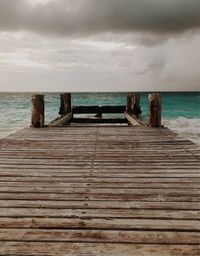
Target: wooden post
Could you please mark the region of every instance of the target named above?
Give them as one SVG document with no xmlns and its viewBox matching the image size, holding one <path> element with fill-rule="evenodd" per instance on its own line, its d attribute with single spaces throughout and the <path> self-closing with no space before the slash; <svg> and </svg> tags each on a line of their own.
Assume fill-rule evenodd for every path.
<svg viewBox="0 0 200 256">
<path fill-rule="evenodd" d="M 161 127 L 161 97 L 159 93 L 154 93 L 156 94 L 149 94 L 148 99 L 148 125 L 151 127 Z"/>
<path fill-rule="evenodd" d="M 129 93 L 127 97 L 127 111 L 128 113 L 133 114 L 137 116 L 142 113 L 140 105 L 140 95 L 138 94 L 133 93 Z"/>
<path fill-rule="evenodd" d="M 132 113 L 132 104 L 133 100 L 132 102 L 133 94 L 134 93 L 128 93 L 127 98 L 127 105 L 126 110 L 128 113 Z"/>
<path fill-rule="evenodd" d="M 32 107 L 32 111 L 31 126 L 37 128 L 44 127 L 44 95 L 34 94 L 36 95 L 32 95 L 31 99 Z"/>
<path fill-rule="evenodd" d="M 71 94 L 69 93 L 63 93 L 65 94 L 61 94 L 60 97 L 60 102 L 61 100 L 60 105 L 61 103 L 59 113 L 61 115 L 65 115 L 71 113 Z"/>
<path fill-rule="evenodd" d="M 133 97 L 133 114 L 135 114 L 137 116 L 142 113 L 140 105 L 140 95 L 138 94 L 134 94 Z"/>
</svg>

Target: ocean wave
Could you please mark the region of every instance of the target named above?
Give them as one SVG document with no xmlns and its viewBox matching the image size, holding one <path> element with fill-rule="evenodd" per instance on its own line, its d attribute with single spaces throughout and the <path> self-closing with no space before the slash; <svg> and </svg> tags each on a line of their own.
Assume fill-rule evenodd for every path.
<svg viewBox="0 0 200 256">
<path fill-rule="evenodd" d="M 175 119 L 167 119 L 163 120 L 163 125 L 169 128 L 178 134 L 182 137 L 186 138 L 190 140 L 199 145 L 200 145 L 200 119 L 198 118 L 189 119 L 184 117 L 179 117 Z"/>
</svg>

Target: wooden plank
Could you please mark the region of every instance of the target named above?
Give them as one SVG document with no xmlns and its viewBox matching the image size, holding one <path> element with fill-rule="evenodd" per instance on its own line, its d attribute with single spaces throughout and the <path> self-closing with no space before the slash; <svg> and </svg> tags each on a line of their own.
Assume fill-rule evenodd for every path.
<svg viewBox="0 0 200 256">
<path fill-rule="evenodd" d="M 157 245 L 143 244 L 132 244 L 110 243 L 70 243 L 62 242 L 64 243 L 48 242 L 0 242 L 0 253 L 3 255 L 9 255 L 11 254 L 23 256 L 28 255 L 33 256 L 37 255 L 54 256 L 52 255 L 66 256 L 66 251 L 68 256 L 76 255 L 103 256 L 136 256 L 140 255 L 157 256 L 169 256 L 173 255 L 180 256 L 198 256 L 200 248 L 200 245 L 171 245 L 161 244 Z"/>
<path fill-rule="evenodd" d="M 200 197 L 198 196 L 190 195 L 192 196 L 182 195 L 178 195 L 170 194 L 170 193 L 166 195 L 165 194 L 161 195 L 157 194 L 136 194 L 131 195 L 119 194 L 114 194 L 114 195 L 109 193 L 107 194 L 91 194 L 90 192 L 86 193 L 73 193 L 69 194 L 61 193 L 60 194 L 56 193 L 22 193 L 10 192 L 12 193 L 6 192 L 8 193 L 1 193 L 0 195 L 0 199 L 6 200 L 10 199 L 15 200 L 13 199 L 36 200 L 65 200 L 66 197 L 69 200 L 86 200 L 107 201 L 112 200 L 121 201 L 126 200 L 137 201 L 141 201 L 146 202 L 144 201 L 159 202 L 183 202 L 187 201 L 196 202 L 200 202 Z"/>
<path fill-rule="evenodd" d="M 90 183 L 84 182 L 80 183 L 58 182 L 54 181 L 50 182 L 34 182 L 30 181 L 25 182 L 15 181 L 12 182 L 6 181 L 1 182 L 0 180 L 0 187 L 22 187 L 26 188 L 28 185 L 28 187 L 32 187 L 57 188 L 88 188 L 110 188 L 114 189 L 119 188 L 131 188 L 135 189 L 139 188 L 152 189 L 164 189 L 164 188 L 169 190 L 174 189 L 182 189 L 187 190 L 196 189 L 200 189 L 200 183 L 193 183 L 195 182 L 187 183 L 182 182 L 172 183 L 150 183 L 142 182 L 144 183 L 131 182 L 127 182 L 129 183 L 123 182 L 124 183 L 119 182 L 111 183 L 113 182 L 101 183 L 102 182 L 96 183 Z"/>
<path fill-rule="evenodd" d="M 161 173 L 143 172 L 139 173 L 129 172 L 124 172 L 122 173 L 109 171 L 106 173 L 104 172 L 100 173 L 99 171 L 91 172 L 91 169 L 87 171 L 77 172 L 71 170 L 65 171 L 57 171 L 59 172 L 47 170 L 35 169 L 34 172 L 22 169 L 23 170 L 13 170 L 9 169 L 8 171 L 0 171 L 0 177 L 56 177 L 54 178 L 66 177 L 66 172 L 68 177 L 80 177 L 81 174 L 85 177 L 90 177 L 92 173 L 92 177 L 112 178 L 114 174 L 116 176 L 114 177 L 123 178 L 175 178 L 200 178 L 200 173 L 197 172 L 199 171 L 193 172 L 188 172 L 190 173 L 185 172 L 175 173 L 165 172 Z"/>
<path fill-rule="evenodd" d="M 60 229 L 70 229 L 79 228 L 88 229 L 103 230 L 101 229 L 110 230 L 138 230 L 142 231 L 146 230 L 157 231 L 179 231 L 183 232 L 184 231 L 193 232 L 200 231 L 200 221 L 194 220 L 177 220 L 147 219 L 141 219 L 105 218 L 96 218 L 98 219 L 92 218 L 88 218 L 90 219 L 84 218 L 49 218 L 39 218 L 25 219 L 21 218 L 20 221 L 14 219 L 7 221 L 7 227 L 18 227 L 20 222 L 20 228 L 25 227 L 34 228 L 38 229 L 39 228 L 46 228 L 53 229 L 51 228 Z"/>
<path fill-rule="evenodd" d="M 95 194 L 104 195 L 110 194 L 111 196 L 120 195 L 132 196 L 141 195 L 147 195 L 145 196 L 153 195 L 157 195 L 162 196 L 167 195 L 186 196 L 193 196 L 198 198 L 200 197 L 200 193 L 199 189 L 190 189 L 189 191 L 184 189 L 172 189 L 169 191 L 165 189 L 167 188 L 159 189 L 155 189 L 137 188 L 128 188 L 130 189 L 124 188 L 112 188 L 112 190 L 109 188 L 88 188 L 90 187 L 84 188 L 64 188 L 56 187 L 58 188 L 52 187 L 54 188 L 44 187 L 38 187 L 34 186 L 36 187 L 0 187 L 0 192 L 1 194 L 6 193 L 27 193 L 25 194 L 32 193 L 44 193 L 65 194 L 67 196 L 71 194 L 75 195 L 76 194 L 87 194 L 89 193 L 95 195 Z"/>
<path fill-rule="evenodd" d="M 134 115 L 126 112 L 124 112 L 124 115 L 127 120 L 128 121 L 130 125 L 135 126 L 146 125 L 145 122 L 144 122 L 138 118 Z"/>
<path fill-rule="evenodd" d="M 53 229 L 49 230 L 45 229 L 7 229 L 3 228 L 5 229 L 0 229 L 0 241 L 18 241 L 22 242 L 28 241 L 35 242 L 33 241 L 56 242 L 84 242 L 119 243 L 132 243 L 130 244 L 139 243 L 144 243 L 144 241 L 151 241 L 150 244 L 177 244 L 198 245 L 200 240 L 200 233 L 194 232 L 171 232 L 141 231 L 133 231 L 127 230 L 123 231 L 115 230 L 87 230 L 59 229 Z"/>
<path fill-rule="evenodd" d="M 60 218 L 38 217 L 36 218 L 8 218 L 0 219 L 5 221 L 3 225 L 6 228 L 14 228 L 18 227 L 23 228 L 48 228 L 50 229 L 55 228 L 59 229 L 63 228 L 68 229 L 81 228 L 88 229 L 103 230 L 101 229 L 108 230 L 138 230 L 142 231 L 146 230 L 157 231 L 179 231 L 184 232 L 182 231 L 195 232 L 200 231 L 200 220 L 181 220 L 177 219 L 173 220 L 167 219 L 168 220 L 162 219 L 140 219 L 110 218 L 77 218 L 73 217 L 69 218 Z"/>
<path fill-rule="evenodd" d="M 40 217 L 53 218 L 50 220 L 46 219 L 50 226 L 58 224 L 60 221 L 60 228 L 66 220 L 67 225 L 75 225 L 80 227 L 78 218 L 89 221 L 85 227 L 91 227 L 95 228 L 95 225 L 102 225 L 106 230 L 106 226 L 111 225 L 122 229 L 130 227 L 135 228 L 158 229 L 178 229 L 199 230 L 200 219 L 199 214 L 199 210 L 181 210 L 176 208 L 172 210 L 163 210 L 161 206 L 157 209 L 148 209 L 148 207 L 143 209 L 133 209 L 135 208 L 124 209 L 119 205 L 112 209 L 113 204 L 109 209 L 109 206 L 100 208 L 102 204 L 99 206 L 85 202 L 79 202 L 79 204 L 71 202 L 64 202 L 63 206 L 62 206 L 55 202 L 43 202 L 39 201 L 27 202 L 22 203 L 14 203 L 8 207 L 1 208 L 0 218 L 1 216 L 1 226 L 5 227 L 5 224 L 10 225 L 16 221 L 21 223 L 25 217 L 33 218 Z M 15 218 L 24 218 L 22 219 L 12 219 Z M 7 220 L 8 217 L 12 218 Z M 65 219 L 69 217 L 69 220 Z"/>
<path fill-rule="evenodd" d="M 90 176 L 84 176 L 84 174 L 81 178 L 77 177 L 69 177 L 71 178 L 66 177 L 62 177 L 58 178 L 54 177 L 42 177 L 42 180 L 41 177 L 9 177 L 2 176 L 4 177 L 0 177 L 0 181 L 3 182 L 9 182 L 7 181 L 14 182 L 16 181 L 21 182 L 56 182 L 77 183 L 85 183 L 83 182 L 92 183 L 111 183 L 109 182 L 115 183 L 119 182 L 120 183 L 134 182 L 143 183 L 160 183 L 164 181 L 165 183 L 169 183 L 173 184 L 174 183 L 179 183 L 183 182 L 183 183 L 200 182 L 200 178 L 187 178 L 189 177 L 177 178 L 172 177 L 170 178 L 164 178 L 160 177 L 156 178 L 157 177 L 151 178 L 144 177 L 142 178 L 132 178 L 128 177 L 128 178 L 124 177 L 118 178 L 108 177 L 104 178 L 98 177 L 93 177 L 93 175 L 91 172 Z M 82 167 L 81 164 L 80 167 Z"/>
<path fill-rule="evenodd" d="M 129 127 L 79 127 L 52 127 L 41 129 L 25 129 L 7 138 L 0 141 L 0 255 L 67 255 L 91 255 L 153 255 L 198 255 L 200 234 L 200 194 L 199 149 L 192 143 L 182 138 L 178 138 L 176 134 L 165 128 L 153 129 L 141 126 Z"/>
<path fill-rule="evenodd" d="M 1 204 L 1 208 L 8 208 L 12 207 L 21 208 L 44 208 L 75 209 L 110 209 L 123 209 L 126 214 L 126 209 L 131 209 L 131 216 L 139 218 L 139 217 L 146 216 L 147 219 L 150 215 L 152 218 L 158 216 L 159 211 L 162 217 L 169 218 L 194 218 L 198 219 L 199 218 L 200 202 L 166 202 L 130 201 L 132 200 L 126 201 L 122 201 L 108 200 L 104 201 L 90 200 L 84 199 L 86 200 L 75 200 L 73 201 L 66 198 L 62 200 L 55 200 L 51 199 L 47 200 L 40 200 L 36 199 L 34 200 L 29 198 L 27 199 L 0 199 Z M 139 211 L 144 209 L 145 210 L 156 210 L 152 212 L 150 211 L 146 211 L 146 215 L 140 215 L 145 213 L 145 211 Z M 189 210 L 189 212 L 183 212 L 184 216 L 180 210 Z M 177 210 L 177 215 L 174 215 L 174 212 L 170 210 Z M 151 215 L 155 213 L 157 215 Z M 3 209 L 1 213 L 3 214 Z M 194 210 L 195 212 L 191 211 Z"/>
<path fill-rule="evenodd" d="M 67 124 L 71 121 L 72 117 L 72 113 L 68 113 L 66 114 L 61 116 L 57 118 L 51 122 L 50 122 L 48 126 L 53 127 L 59 127 Z"/>
</svg>

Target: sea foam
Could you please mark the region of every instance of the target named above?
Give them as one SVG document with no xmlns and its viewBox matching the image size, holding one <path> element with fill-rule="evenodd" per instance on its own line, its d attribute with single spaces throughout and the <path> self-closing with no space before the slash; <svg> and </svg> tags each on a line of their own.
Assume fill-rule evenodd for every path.
<svg viewBox="0 0 200 256">
<path fill-rule="evenodd" d="M 178 134 L 182 137 L 186 138 L 190 140 L 199 145 L 200 145 L 200 119 L 198 118 L 189 119 L 184 117 L 178 117 L 180 118 L 172 119 L 167 119 L 163 120 L 163 125 L 169 128 Z"/>
</svg>

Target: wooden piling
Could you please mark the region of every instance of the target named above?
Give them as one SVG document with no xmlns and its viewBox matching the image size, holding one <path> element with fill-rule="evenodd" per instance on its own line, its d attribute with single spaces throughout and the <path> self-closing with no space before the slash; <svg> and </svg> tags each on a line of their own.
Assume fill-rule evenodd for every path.
<svg viewBox="0 0 200 256">
<path fill-rule="evenodd" d="M 31 126 L 37 128 L 45 127 L 44 126 L 44 95 L 36 94 L 34 95 L 32 95 L 31 99 L 32 107 L 32 111 Z"/>
<path fill-rule="evenodd" d="M 129 113 L 131 113 L 132 109 L 132 101 L 133 93 L 128 93 L 127 98 L 127 104 L 126 111 Z"/>
<path fill-rule="evenodd" d="M 129 93 L 127 97 L 127 111 L 128 113 L 133 114 L 137 116 L 142 113 L 140 105 L 140 95 L 135 93 Z"/>
<path fill-rule="evenodd" d="M 61 94 L 60 97 L 60 107 L 59 114 L 61 115 L 65 115 L 71 113 L 71 94 L 69 93 L 63 93 L 65 94 Z"/>
<path fill-rule="evenodd" d="M 142 113 L 140 105 L 140 95 L 138 94 L 134 94 L 133 101 L 133 114 L 135 114 L 137 116 Z"/>
<path fill-rule="evenodd" d="M 159 93 L 154 93 L 156 94 L 149 94 L 148 99 L 148 125 L 151 127 L 161 127 L 161 97 Z"/>
</svg>

